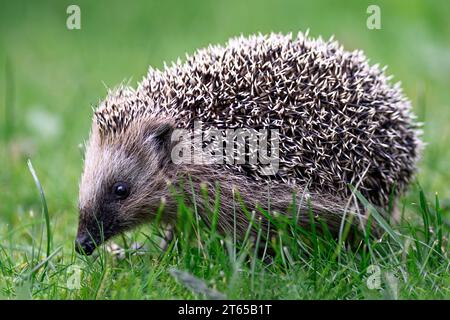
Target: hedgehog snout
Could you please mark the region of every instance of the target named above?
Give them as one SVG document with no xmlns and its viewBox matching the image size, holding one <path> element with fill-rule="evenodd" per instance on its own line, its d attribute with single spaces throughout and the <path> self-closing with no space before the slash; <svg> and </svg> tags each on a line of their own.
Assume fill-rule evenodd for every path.
<svg viewBox="0 0 450 320">
<path fill-rule="evenodd" d="M 114 219 L 111 218 L 112 216 L 111 212 L 97 209 L 99 208 L 91 209 L 85 208 L 80 208 L 80 215 L 78 229 L 75 244 L 76 253 L 89 255 L 100 245 L 114 235 Z"/>
<path fill-rule="evenodd" d="M 101 239 L 100 234 L 100 230 L 97 230 L 97 228 L 88 227 L 85 220 L 81 216 L 80 219 L 77 234 L 75 241 L 75 248 L 76 252 L 80 254 L 91 255 L 97 246 L 101 244 L 99 240 Z"/>
<path fill-rule="evenodd" d="M 96 245 L 92 238 L 87 234 L 80 234 L 82 235 L 78 235 L 75 241 L 75 248 L 76 252 L 80 254 L 91 255 L 95 249 Z"/>
</svg>

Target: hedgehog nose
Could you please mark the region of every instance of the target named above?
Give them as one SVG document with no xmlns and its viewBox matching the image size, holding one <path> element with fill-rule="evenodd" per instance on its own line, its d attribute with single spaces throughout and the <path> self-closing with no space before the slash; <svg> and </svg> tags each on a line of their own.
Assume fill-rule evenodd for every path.
<svg viewBox="0 0 450 320">
<path fill-rule="evenodd" d="M 95 249 L 95 243 L 94 243 L 89 235 L 78 235 L 75 241 L 75 249 L 77 253 L 87 255 L 91 255 Z"/>
</svg>

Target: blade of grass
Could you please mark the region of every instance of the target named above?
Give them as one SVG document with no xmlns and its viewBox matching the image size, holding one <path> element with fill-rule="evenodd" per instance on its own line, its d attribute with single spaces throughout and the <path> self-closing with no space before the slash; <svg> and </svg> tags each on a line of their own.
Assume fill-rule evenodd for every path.
<svg viewBox="0 0 450 320">
<path fill-rule="evenodd" d="M 403 249 L 404 244 L 403 243 L 398 235 L 391 227 L 372 204 L 370 204 L 366 198 L 357 190 L 351 186 L 350 186 L 357 197 L 365 207 L 369 210 L 371 215 L 373 216 L 376 221 L 391 238 Z"/>
<path fill-rule="evenodd" d="M 442 252 L 443 248 L 442 246 L 443 240 L 442 228 L 443 230 L 442 215 L 442 211 L 441 213 L 439 198 L 438 193 L 436 193 L 435 196 L 436 218 L 437 232 L 437 236 L 439 252 L 443 253 Z"/>
<path fill-rule="evenodd" d="M 62 245 L 55 250 L 55 251 L 50 254 L 42 261 L 38 264 L 31 270 L 29 274 L 29 278 L 31 278 L 37 271 L 43 267 L 45 268 L 50 260 L 62 249 Z"/>
<path fill-rule="evenodd" d="M 51 252 L 52 236 L 51 229 L 50 220 L 47 203 L 43 189 L 30 159 L 29 158 L 27 162 L 29 170 L 33 178 L 37 188 L 39 192 L 41 202 L 42 210 L 42 215 L 44 216 L 46 228 L 47 242 L 46 251 L 46 255 L 47 259 L 49 257 Z M 46 262 L 44 270 L 43 276 L 45 275 L 45 271 L 47 266 L 47 262 Z"/>
<path fill-rule="evenodd" d="M 430 217 L 431 217 L 426 199 L 425 195 L 423 191 L 419 185 L 419 196 L 420 210 L 422 217 L 424 225 L 424 230 L 426 242 L 429 243 L 431 238 L 430 231 Z"/>
</svg>

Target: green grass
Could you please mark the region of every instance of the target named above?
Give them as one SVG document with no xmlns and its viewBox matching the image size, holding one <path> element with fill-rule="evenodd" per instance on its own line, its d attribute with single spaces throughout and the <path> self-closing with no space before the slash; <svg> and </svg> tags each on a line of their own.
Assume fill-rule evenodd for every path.
<svg viewBox="0 0 450 320">
<path fill-rule="evenodd" d="M 448 24 L 450 9 L 446 1 L 354 1 L 339 5 L 333 1 L 232 1 L 223 2 L 198 1 L 186 2 L 107 2 L 77 1 L 81 8 L 82 30 L 70 31 L 65 28 L 67 1 L 32 3 L 20 0 L 0 4 L 0 234 L 0 298 L 66 299 L 140 299 L 225 297 L 229 298 L 332 299 L 409 299 L 450 298 L 449 222 L 450 218 L 450 130 L 448 124 L 450 120 L 450 30 Z M 424 127 L 424 140 L 426 144 L 417 181 L 401 201 L 402 221 L 397 226 L 383 221 L 384 235 L 379 239 L 366 237 L 352 248 L 325 235 L 298 229 L 287 223 L 280 223 L 280 236 L 266 243 L 275 253 L 271 262 L 258 255 L 252 240 L 237 242 L 232 235 L 224 238 L 211 229 L 196 223 L 194 209 L 180 202 L 180 215 L 185 217 L 182 233 L 165 254 L 154 245 L 160 231 L 157 225 L 148 225 L 115 240 L 125 248 L 135 241 L 144 242 L 149 249 L 144 255 L 132 254 L 132 250 L 121 260 L 113 257 L 102 248 L 97 258 L 76 256 L 73 246 L 76 231 L 78 180 L 81 173 L 82 157 L 79 146 L 88 136 L 92 107 L 106 94 L 104 85 L 111 87 L 132 77 L 132 85 L 145 75 L 148 65 L 159 66 L 209 43 L 223 43 L 229 36 L 270 31 L 295 32 L 308 29 L 313 36 L 334 36 L 348 49 L 363 49 L 373 63 L 388 64 L 388 69 L 402 85 Z M 366 29 L 366 9 L 369 4 L 380 4 L 382 16 L 382 30 Z M 70 289 L 75 267 L 81 269 L 81 289 Z M 380 289 L 370 289 L 368 283 L 375 282 L 380 271 Z M 265 245 L 265 236 L 260 233 L 255 241 Z M 29 158 L 37 175 L 32 175 L 27 164 Z"/>
</svg>

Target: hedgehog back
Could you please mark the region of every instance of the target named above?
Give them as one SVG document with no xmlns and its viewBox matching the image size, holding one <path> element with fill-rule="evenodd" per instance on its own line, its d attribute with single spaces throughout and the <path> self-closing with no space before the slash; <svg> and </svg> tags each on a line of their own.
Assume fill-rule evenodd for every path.
<svg viewBox="0 0 450 320">
<path fill-rule="evenodd" d="M 98 122 L 106 131 L 113 127 L 119 132 L 126 129 L 127 123 L 142 116 L 161 116 L 173 118 L 179 128 L 192 128 L 194 121 L 201 121 L 203 125 L 223 129 L 249 128 L 260 129 L 278 129 L 280 134 L 280 167 L 276 176 L 264 176 L 259 173 L 258 166 L 250 165 L 244 166 L 224 165 L 231 170 L 251 177 L 257 180 L 306 185 L 312 190 L 347 197 L 351 194 L 348 184 L 357 185 L 364 196 L 377 206 L 387 207 L 390 195 L 402 192 L 414 173 L 420 144 L 418 128 L 409 102 L 402 93 L 399 84 L 391 85 L 390 79 L 378 65 L 371 66 L 361 51 L 347 52 L 334 40 L 311 39 L 301 33 L 293 39 L 291 35 L 271 34 L 267 36 L 259 35 L 232 39 L 224 46 L 210 46 L 187 57 L 185 62 L 178 61 L 162 71 L 151 69 L 136 90 L 122 89 L 109 96 L 96 112 Z"/>
</svg>

